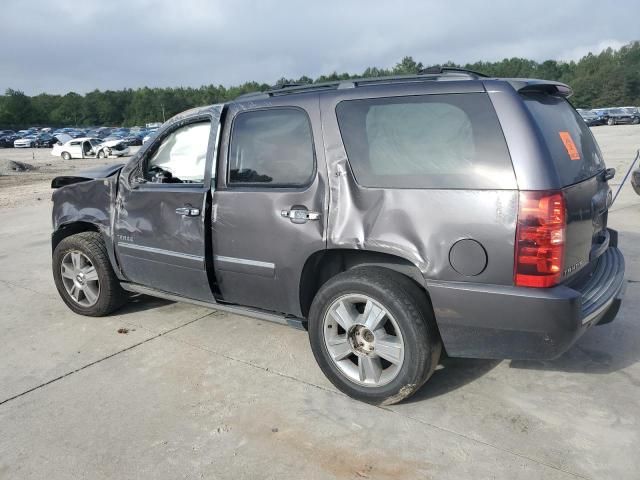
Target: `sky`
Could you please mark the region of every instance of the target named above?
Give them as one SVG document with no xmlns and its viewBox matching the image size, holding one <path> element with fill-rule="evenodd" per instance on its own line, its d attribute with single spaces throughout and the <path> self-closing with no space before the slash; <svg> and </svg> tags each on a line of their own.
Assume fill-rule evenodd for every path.
<svg viewBox="0 0 640 480">
<path fill-rule="evenodd" d="M 576 60 L 590 52 L 596 53 L 608 47 L 617 48 L 633 40 L 640 40 L 640 0 L 564 0 L 527 2 L 515 0 L 470 0 L 440 1 L 427 0 L 311 1 L 275 0 L 255 1 L 233 0 L 3 0 L 0 34 L 0 93 L 11 87 L 31 95 L 44 92 L 59 94 L 123 88 L 198 86 L 212 84 L 230 86 L 252 80 L 273 84 L 280 78 L 316 77 L 333 71 L 359 73 L 369 66 L 391 67 L 407 54 L 426 66 L 451 61 L 462 64 L 479 60 L 492 61 L 515 56 L 539 60 Z"/>
</svg>

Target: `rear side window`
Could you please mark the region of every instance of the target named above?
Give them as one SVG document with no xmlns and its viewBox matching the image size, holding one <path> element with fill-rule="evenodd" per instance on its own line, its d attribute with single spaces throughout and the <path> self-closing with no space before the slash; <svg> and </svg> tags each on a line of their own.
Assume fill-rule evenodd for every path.
<svg viewBox="0 0 640 480">
<path fill-rule="evenodd" d="M 229 171 L 228 184 L 233 185 L 258 186 L 303 186 L 309 183 L 314 173 L 314 154 L 311 128 L 306 112 L 297 108 L 272 108 L 241 113 L 234 119 L 229 152 Z"/>
<path fill-rule="evenodd" d="M 589 128 L 578 114 L 564 98 L 543 94 L 528 94 L 523 96 L 524 103 L 532 116 L 540 131 L 551 156 L 556 170 L 561 182 L 565 186 L 577 183 L 596 174 L 604 168 L 604 164 L 601 153 Z"/>
<path fill-rule="evenodd" d="M 408 188 L 491 189 L 517 188 L 506 144 L 497 116 L 487 95 L 483 93 L 472 93 L 361 99 L 340 102 L 336 108 L 337 118 L 349 161 L 359 185 L 369 187 Z"/>
</svg>

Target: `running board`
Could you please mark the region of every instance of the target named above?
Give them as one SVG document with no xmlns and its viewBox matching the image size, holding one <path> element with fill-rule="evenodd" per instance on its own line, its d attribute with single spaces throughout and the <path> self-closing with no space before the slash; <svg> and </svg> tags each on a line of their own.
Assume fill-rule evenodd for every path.
<svg viewBox="0 0 640 480">
<path fill-rule="evenodd" d="M 132 283 L 125 282 L 121 282 L 121 287 L 127 291 L 147 295 L 164 299 L 171 301 L 188 303 L 216 310 L 250 317 L 262 320 L 289 326 L 301 330 L 306 330 L 306 320 L 301 318 L 282 314 L 278 314 L 253 308 L 218 303 L 214 303 L 188 298 Z"/>
</svg>

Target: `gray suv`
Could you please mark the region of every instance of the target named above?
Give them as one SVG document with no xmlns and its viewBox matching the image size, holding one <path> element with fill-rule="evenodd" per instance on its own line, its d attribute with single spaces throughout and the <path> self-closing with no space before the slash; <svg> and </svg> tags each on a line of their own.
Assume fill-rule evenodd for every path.
<svg viewBox="0 0 640 480">
<path fill-rule="evenodd" d="M 187 111 L 171 119 L 127 164 L 53 180 L 53 275 L 62 300 L 76 313 L 103 316 L 122 306 L 131 292 L 182 301 L 306 328 L 317 364 L 335 386 L 352 397 L 375 404 L 391 404 L 410 396 L 428 380 L 444 351 L 451 357 L 551 359 L 565 352 L 587 328 L 613 320 L 620 306 L 625 262 L 617 246 L 617 233 L 606 226 L 613 169 L 606 169 L 599 148 L 584 121 L 566 100 L 572 91 L 566 85 L 551 81 L 489 78 L 473 72 L 442 69 L 414 76 L 354 80 L 280 88 L 241 97 L 232 102 Z"/>
</svg>

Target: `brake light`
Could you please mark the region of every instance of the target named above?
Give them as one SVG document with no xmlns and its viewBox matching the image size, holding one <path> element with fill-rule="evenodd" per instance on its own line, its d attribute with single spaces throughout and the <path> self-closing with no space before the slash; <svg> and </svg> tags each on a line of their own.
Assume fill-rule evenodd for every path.
<svg viewBox="0 0 640 480">
<path fill-rule="evenodd" d="M 564 257 L 566 217 L 566 207 L 563 195 L 558 192 L 548 192 L 520 191 L 515 250 L 514 281 L 516 286 L 537 287 L 551 287 L 560 282 Z"/>
</svg>

